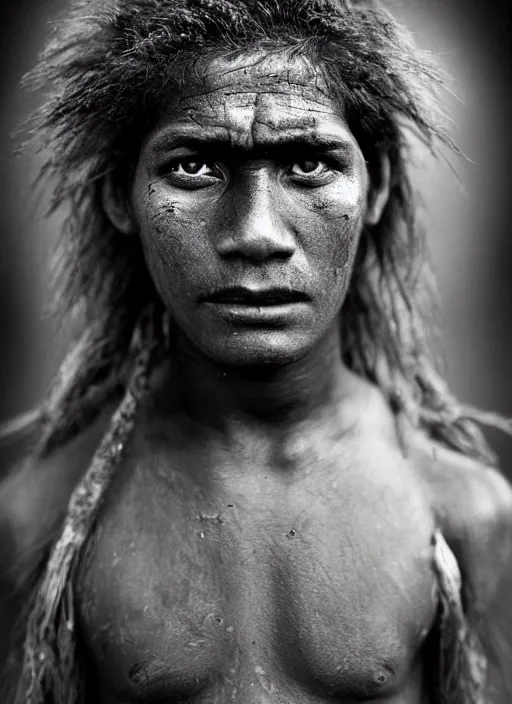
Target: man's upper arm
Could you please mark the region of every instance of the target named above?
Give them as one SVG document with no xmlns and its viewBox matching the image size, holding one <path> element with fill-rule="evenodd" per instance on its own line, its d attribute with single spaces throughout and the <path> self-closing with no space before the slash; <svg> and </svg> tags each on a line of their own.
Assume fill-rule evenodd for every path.
<svg viewBox="0 0 512 704">
<path fill-rule="evenodd" d="M 60 528 L 65 517 L 70 496 L 89 464 L 93 454 L 103 435 L 108 414 L 104 414 L 90 429 L 51 456 L 36 463 L 22 462 L 18 468 L 8 474 L 0 485 L 0 679 L 11 648 L 11 632 L 21 616 L 33 575 L 37 572 Z"/>
<path fill-rule="evenodd" d="M 458 454 L 432 444 L 430 456 L 422 465 L 423 472 L 427 479 L 433 509 L 439 526 L 456 557 L 462 574 L 465 598 L 469 600 L 474 611 L 481 613 L 486 612 L 493 602 L 504 578 L 512 567 L 512 488 L 507 480 L 499 471 Z"/>
<path fill-rule="evenodd" d="M 14 590 L 15 578 L 13 572 L 16 551 L 13 528 L 9 518 L 5 501 L 7 497 L 0 489 L 0 563 L 1 567 L 0 574 L 0 694 L 2 690 L 2 681 L 4 677 L 4 671 L 10 649 L 11 633 L 14 627 L 18 610 L 15 603 Z"/>
</svg>

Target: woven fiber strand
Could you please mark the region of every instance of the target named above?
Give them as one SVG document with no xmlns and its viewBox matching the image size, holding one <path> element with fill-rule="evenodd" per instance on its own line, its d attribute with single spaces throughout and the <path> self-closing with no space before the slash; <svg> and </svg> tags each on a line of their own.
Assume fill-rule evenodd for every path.
<svg viewBox="0 0 512 704">
<path fill-rule="evenodd" d="M 485 689 L 486 685 L 487 663 L 478 636 L 470 626 L 463 608 L 461 595 L 462 581 L 460 570 L 456 558 L 441 532 L 437 530 L 434 536 L 434 568 L 437 576 L 440 611 L 439 621 L 440 639 L 439 666 L 436 679 L 436 704 L 486 704 Z"/>
</svg>

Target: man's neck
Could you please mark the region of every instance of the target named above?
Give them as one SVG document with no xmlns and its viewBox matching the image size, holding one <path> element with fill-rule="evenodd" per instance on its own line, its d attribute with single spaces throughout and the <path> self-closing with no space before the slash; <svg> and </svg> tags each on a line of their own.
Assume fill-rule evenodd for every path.
<svg viewBox="0 0 512 704">
<path fill-rule="evenodd" d="M 319 342 L 314 350 L 300 359 L 285 365 L 268 367 L 246 367 L 222 366 L 207 358 L 180 335 L 173 346 L 169 372 L 158 396 L 166 408 L 184 412 L 205 430 L 219 431 L 231 438 L 254 433 L 268 435 L 269 441 L 278 443 L 306 429 L 320 429 L 334 424 L 341 432 L 353 424 L 360 404 L 362 382 L 342 364 L 339 330 L 334 329 Z"/>
</svg>

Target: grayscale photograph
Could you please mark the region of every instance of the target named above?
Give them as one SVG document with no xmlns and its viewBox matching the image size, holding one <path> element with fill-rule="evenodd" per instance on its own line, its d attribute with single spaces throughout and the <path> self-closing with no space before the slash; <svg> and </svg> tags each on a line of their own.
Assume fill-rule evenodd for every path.
<svg viewBox="0 0 512 704">
<path fill-rule="evenodd" d="M 0 215 L 2 226 L 0 270 L 0 704 L 512 704 L 512 256 L 510 179 L 512 106 L 512 11 L 507 0 L 4 0 L 0 12 Z"/>
</svg>

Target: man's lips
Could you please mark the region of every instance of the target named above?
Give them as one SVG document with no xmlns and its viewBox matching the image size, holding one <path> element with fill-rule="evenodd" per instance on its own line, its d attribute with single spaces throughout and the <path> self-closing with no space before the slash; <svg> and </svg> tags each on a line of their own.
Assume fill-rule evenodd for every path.
<svg viewBox="0 0 512 704">
<path fill-rule="evenodd" d="M 265 306 L 276 306 L 297 303 L 303 303 L 312 300 L 308 295 L 302 292 L 278 287 L 257 290 L 243 287 L 232 287 L 217 291 L 203 298 L 202 301 L 210 303 L 243 305 L 260 307 Z"/>
</svg>

